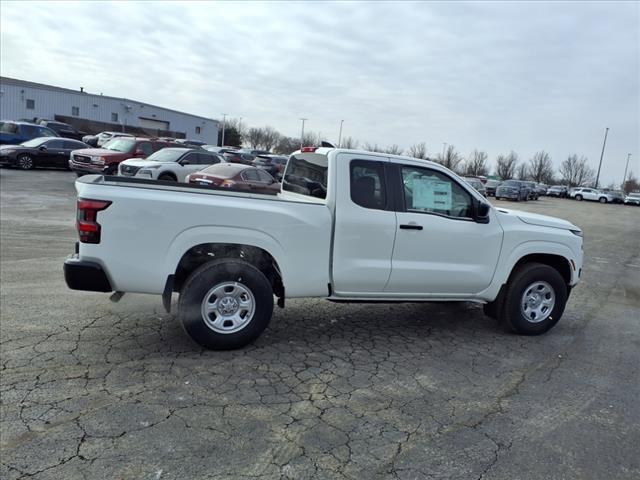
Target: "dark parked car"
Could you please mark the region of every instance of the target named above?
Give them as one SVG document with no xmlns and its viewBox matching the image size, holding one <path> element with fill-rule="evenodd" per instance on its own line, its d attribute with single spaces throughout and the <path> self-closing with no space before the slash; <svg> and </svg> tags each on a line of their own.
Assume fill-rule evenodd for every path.
<svg viewBox="0 0 640 480">
<path fill-rule="evenodd" d="M 538 200 L 539 196 L 537 189 L 536 183 L 532 181 L 523 181 L 524 185 L 528 188 L 529 192 L 528 200 Z"/>
<path fill-rule="evenodd" d="M 42 137 L 60 137 L 55 131 L 45 127 L 26 122 L 18 121 L 0 121 L 0 144 L 5 144 L 18 145 L 26 141 Z"/>
<path fill-rule="evenodd" d="M 527 201 L 529 197 L 529 188 L 525 184 L 525 182 L 518 180 L 507 180 L 499 185 L 496 190 L 495 196 L 496 200 L 505 199 L 512 199 L 518 201 L 522 200 Z"/>
<path fill-rule="evenodd" d="M 40 120 L 39 123 L 42 126 L 49 128 L 53 130 L 61 137 L 73 139 L 81 141 L 86 132 L 81 132 L 76 129 L 72 126 L 66 123 L 48 120 Z"/>
<path fill-rule="evenodd" d="M 4 145 L 0 147 L 0 164 L 5 165 L 18 167 L 26 170 L 38 167 L 48 167 L 69 168 L 68 164 L 70 155 L 73 150 L 83 149 L 89 146 L 79 141 L 70 139 L 53 137 L 43 137 L 26 141 L 18 145 Z"/>
<path fill-rule="evenodd" d="M 498 180 L 488 179 L 485 184 L 486 195 L 487 197 L 491 196 L 495 196 L 495 194 L 497 187 L 502 183 Z"/>
<path fill-rule="evenodd" d="M 287 163 L 288 157 L 284 156 L 272 155 L 259 155 L 253 160 L 252 165 L 265 170 L 275 178 L 277 179 L 281 177 L 283 173 Z"/>
<path fill-rule="evenodd" d="M 280 192 L 280 184 L 268 173 L 262 169 L 248 165 L 224 163 L 220 163 L 209 167 L 199 172 L 193 173 L 187 176 L 186 183 L 227 188 L 231 190 L 257 193 L 276 194 Z"/>
<path fill-rule="evenodd" d="M 239 151 L 229 151 L 224 153 L 224 156 L 227 162 L 251 165 L 256 156 L 249 153 Z"/>
</svg>

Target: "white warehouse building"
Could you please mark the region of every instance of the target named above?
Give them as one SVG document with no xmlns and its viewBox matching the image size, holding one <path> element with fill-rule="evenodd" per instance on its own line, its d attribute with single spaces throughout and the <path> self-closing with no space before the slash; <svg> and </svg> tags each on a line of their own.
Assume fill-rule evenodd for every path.
<svg viewBox="0 0 640 480">
<path fill-rule="evenodd" d="M 129 99 L 84 92 L 82 88 L 75 90 L 4 77 L 0 77 L 0 120 L 27 120 L 44 119 L 61 121 L 73 125 L 76 129 L 90 133 L 97 133 L 101 131 L 124 131 L 129 133 L 192 139 L 202 141 L 217 146 L 219 124 L 217 120 L 181 112 Z"/>
</svg>

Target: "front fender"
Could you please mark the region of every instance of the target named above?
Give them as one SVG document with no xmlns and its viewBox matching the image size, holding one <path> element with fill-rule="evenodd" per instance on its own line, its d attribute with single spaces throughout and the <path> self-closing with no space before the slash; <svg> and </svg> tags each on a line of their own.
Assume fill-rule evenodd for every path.
<svg viewBox="0 0 640 480">
<path fill-rule="evenodd" d="M 578 272 L 571 267 L 571 259 L 576 265 L 581 266 L 581 261 L 567 245 L 558 242 L 542 241 L 527 241 L 520 244 L 513 248 L 508 256 L 505 256 L 500 262 L 495 273 L 493 282 L 488 288 L 478 294 L 481 299 L 488 301 L 493 301 L 497 296 L 502 285 L 506 283 L 514 267 L 520 260 L 528 255 L 537 254 L 557 255 L 564 258 L 568 262 L 571 273 L 571 286 L 578 282 Z"/>
</svg>

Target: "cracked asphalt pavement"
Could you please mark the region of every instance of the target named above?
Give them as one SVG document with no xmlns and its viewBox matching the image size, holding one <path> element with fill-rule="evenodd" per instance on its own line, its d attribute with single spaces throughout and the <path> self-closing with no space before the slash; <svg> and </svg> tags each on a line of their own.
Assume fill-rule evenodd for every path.
<svg viewBox="0 0 640 480">
<path fill-rule="evenodd" d="M 640 475 L 640 208 L 546 198 L 516 205 L 522 209 L 563 217 L 585 229 L 585 263 L 583 281 L 572 294 L 564 317 L 550 333 L 534 338 L 503 333 L 475 304 L 344 305 L 318 300 L 288 300 L 286 310 L 276 308 L 271 325 L 255 344 L 237 352 L 205 352 L 188 339 L 173 315 L 164 313 L 159 296 L 127 295 L 116 305 L 104 294 L 68 291 L 62 276 L 62 262 L 76 241 L 74 175 L 61 171 L 21 171 L 2 169 L 0 173 L 1 306 L 0 335 L 0 477 L 4 479 L 184 479 L 188 478 L 467 479 L 638 479 Z"/>
</svg>

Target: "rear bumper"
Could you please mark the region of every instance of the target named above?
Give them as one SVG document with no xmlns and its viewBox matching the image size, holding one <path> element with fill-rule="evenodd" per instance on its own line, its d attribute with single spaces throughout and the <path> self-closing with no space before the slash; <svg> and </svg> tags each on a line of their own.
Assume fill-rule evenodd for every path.
<svg viewBox="0 0 640 480">
<path fill-rule="evenodd" d="M 111 292 L 113 289 L 105 272 L 99 264 L 91 262 L 81 261 L 76 253 L 68 257 L 64 263 L 64 276 L 68 287 L 73 290 L 78 290 L 100 292 Z"/>
</svg>

